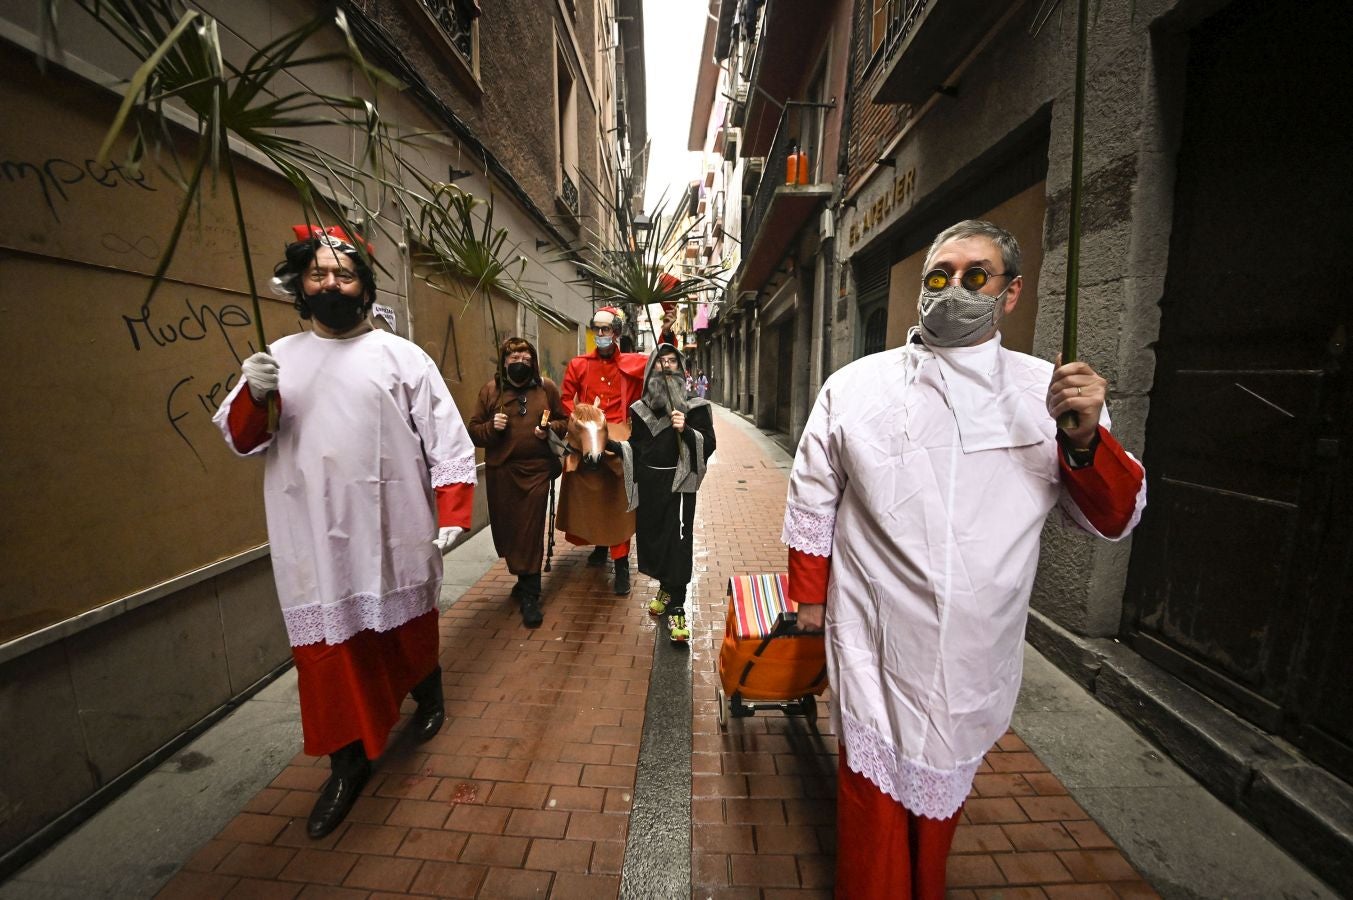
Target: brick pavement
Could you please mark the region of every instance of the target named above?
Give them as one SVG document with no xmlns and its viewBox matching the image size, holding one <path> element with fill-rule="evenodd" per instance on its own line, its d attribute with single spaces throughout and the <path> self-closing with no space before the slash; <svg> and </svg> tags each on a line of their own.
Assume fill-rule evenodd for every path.
<svg viewBox="0 0 1353 900">
<path fill-rule="evenodd" d="M 585 550 L 561 546 L 546 580 L 545 626 L 533 632 L 523 628 L 508 595 L 513 579 L 499 562 L 441 618 L 448 723 L 438 737 L 418 747 L 396 739 L 345 824 L 321 842 L 305 837 L 306 816 L 327 773 L 327 762 L 299 755 L 169 882 L 159 896 L 193 898 L 580 897 L 596 900 L 618 894 L 656 627 L 643 608 L 655 585 L 639 576 L 630 599 L 613 597 L 605 571 L 584 567 Z M 693 614 L 692 894 L 693 898 L 829 898 L 833 874 L 835 740 L 822 703 L 816 732 L 801 719 L 765 712 L 718 727 L 715 670 L 729 575 L 784 569 L 784 551 L 778 540 L 787 474 L 740 425 L 720 413 L 718 453 L 701 493 L 691 609 Z M 1012 733 L 987 755 L 963 814 L 949 866 L 951 898 L 1157 897 L 1034 754 Z"/>
</svg>

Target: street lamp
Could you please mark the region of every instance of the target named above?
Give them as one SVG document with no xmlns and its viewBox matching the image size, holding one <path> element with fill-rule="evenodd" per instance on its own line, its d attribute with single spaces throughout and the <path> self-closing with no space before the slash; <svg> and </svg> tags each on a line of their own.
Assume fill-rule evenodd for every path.
<svg viewBox="0 0 1353 900">
<path fill-rule="evenodd" d="M 652 237 L 653 223 L 648 214 L 640 213 L 635 215 L 632 221 L 633 238 L 635 243 L 636 249 L 642 252 L 646 250 Z"/>
</svg>

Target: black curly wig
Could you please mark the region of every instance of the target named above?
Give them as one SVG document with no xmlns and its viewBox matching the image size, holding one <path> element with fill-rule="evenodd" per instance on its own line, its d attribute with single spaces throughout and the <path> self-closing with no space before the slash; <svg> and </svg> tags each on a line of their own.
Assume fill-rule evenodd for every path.
<svg viewBox="0 0 1353 900">
<path fill-rule="evenodd" d="M 314 261 L 320 246 L 330 246 L 337 252 L 343 253 L 353 261 L 355 273 L 363 286 L 364 308 L 369 310 L 376 298 L 376 281 L 374 271 L 358 252 L 349 245 L 336 246 L 330 238 L 317 236 L 289 244 L 285 251 L 285 259 L 274 268 L 273 282 L 275 289 L 292 299 L 298 313 L 302 319 L 311 319 L 311 313 L 300 284 L 301 277 Z"/>
</svg>

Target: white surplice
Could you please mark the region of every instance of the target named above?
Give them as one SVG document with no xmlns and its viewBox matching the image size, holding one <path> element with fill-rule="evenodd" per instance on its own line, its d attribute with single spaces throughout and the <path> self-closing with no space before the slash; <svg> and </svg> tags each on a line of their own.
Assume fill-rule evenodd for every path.
<svg viewBox="0 0 1353 900">
<path fill-rule="evenodd" d="M 475 482 L 475 452 L 459 413 L 433 360 L 417 345 L 385 331 L 373 330 L 345 339 L 327 339 L 307 331 L 278 339 L 269 350 L 279 363 L 280 423 L 272 438 L 249 453 L 266 453 L 265 504 L 274 576 L 291 645 L 340 644 L 361 630 L 389 631 L 435 608 L 442 574 L 442 556 L 432 542 L 437 533 L 434 487 Z M 245 383 L 239 382 L 213 417 L 231 446 L 228 411 Z"/>
<path fill-rule="evenodd" d="M 849 766 L 914 813 L 945 820 L 961 807 L 982 757 L 1009 726 L 1022 674 L 1022 645 L 1043 522 L 1058 501 L 1084 529 L 1098 534 L 1060 487 L 1054 423 L 1045 407 L 1051 364 L 1001 347 L 998 337 L 975 347 L 932 349 L 916 343 L 863 358 L 833 374 L 822 388 L 802 435 L 791 475 L 782 540 L 798 551 L 830 558 L 826 616 L 829 675 L 838 701 L 833 708 L 837 734 L 844 740 Z M 1145 501 L 1143 488 L 1124 536 L 1135 526 Z"/>
</svg>

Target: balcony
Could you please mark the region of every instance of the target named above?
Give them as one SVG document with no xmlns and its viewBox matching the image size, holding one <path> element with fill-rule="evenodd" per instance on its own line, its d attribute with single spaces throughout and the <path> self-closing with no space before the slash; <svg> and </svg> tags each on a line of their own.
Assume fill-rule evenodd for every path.
<svg viewBox="0 0 1353 900">
<path fill-rule="evenodd" d="M 953 73 L 1009 8 L 1007 4 L 981 0 L 888 0 L 885 13 L 886 28 L 882 51 L 884 72 L 871 99 L 874 103 L 919 105 L 928 100 Z"/>
<path fill-rule="evenodd" d="M 764 285 L 781 261 L 801 230 L 832 196 L 833 188 L 830 183 L 786 184 L 786 165 L 792 145 L 799 135 L 798 118 L 808 110 L 798 106 L 787 106 L 780 119 L 742 234 L 744 254 L 738 281 L 738 291 L 757 291 Z"/>
<path fill-rule="evenodd" d="M 798 94 L 803 89 L 806 61 L 812 59 L 830 25 L 832 4 L 816 0 L 777 0 L 767 4 L 754 54 L 749 86 L 741 112 L 741 121 L 733 120 L 730 124 L 743 126 L 742 157 L 768 156 L 778 117 L 778 102 Z"/>
</svg>

